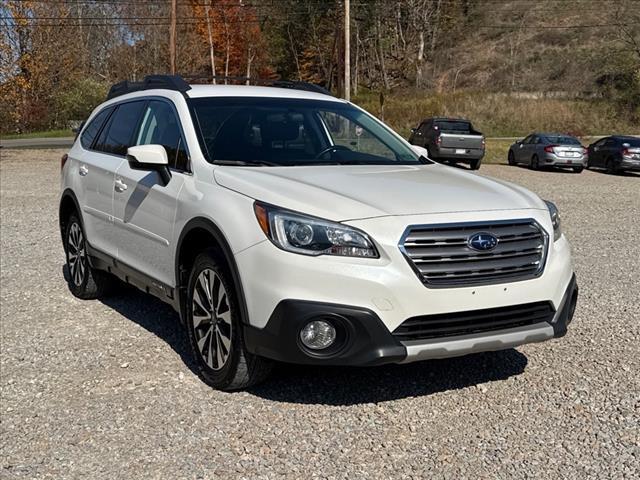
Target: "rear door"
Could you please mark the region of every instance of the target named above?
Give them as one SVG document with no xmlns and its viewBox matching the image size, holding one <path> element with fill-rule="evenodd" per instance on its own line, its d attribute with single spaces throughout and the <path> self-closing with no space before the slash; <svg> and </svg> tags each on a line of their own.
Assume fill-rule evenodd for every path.
<svg viewBox="0 0 640 480">
<path fill-rule="evenodd" d="M 115 172 L 121 160 L 114 157 L 106 156 L 94 150 L 93 146 L 97 137 L 116 107 L 111 106 L 103 109 L 91 119 L 80 135 L 80 141 L 81 149 L 72 149 L 70 153 L 70 164 L 79 182 L 79 186 L 76 190 L 77 197 L 82 211 L 82 218 L 87 239 L 91 246 L 97 247 L 106 251 L 111 247 L 107 245 L 103 235 L 109 230 L 112 211 L 112 184 Z"/>
<path fill-rule="evenodd" d="M 184 142 L 184 136 L 176 109 L 169 99 L 159 99 L 153 98 L 146 104 L 140 125 L 132 142 L 133 145 L 162 145 L 166 150 L 172 175 L 168 184 L 164 184 L 158 172 L 137 170 L 132 169 L 126 161 L 121 164 L 116 173 L 116 181 L 119 186 L 114 198 L 114 213 L 119 246 L 118 259 L 125 264 L 171 287 L 175 282 L 171 240 L 177 205 L 177 199 L 186 175 L 190 175 L 188 151 Z"/>
</svg>

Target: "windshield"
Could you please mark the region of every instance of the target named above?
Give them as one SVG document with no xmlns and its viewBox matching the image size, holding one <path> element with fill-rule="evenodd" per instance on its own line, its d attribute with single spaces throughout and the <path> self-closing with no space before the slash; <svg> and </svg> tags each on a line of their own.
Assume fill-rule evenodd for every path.
<svg viewBox="0 0 640 480">
<path fill-rule="evenodd" d="M 544 137 L 549 141 L 547 142 L 551 144 L 562 145 L 581 145 L 580 141 L 575 138 L 570 136 L 554 135 L 548 135 Z"/>
<path fill-rule="evenodd" d="M 353 106 L 341 102 L 270 98 L 211 98 L 191 99 L 195 122 L 198 126 L 209 162 L 283 166 L 330 164 L 361 164 L 370 165 L 401 164 L 418 164 L 424 162 L 411 149 L 374 118 Z"/>
</svg>

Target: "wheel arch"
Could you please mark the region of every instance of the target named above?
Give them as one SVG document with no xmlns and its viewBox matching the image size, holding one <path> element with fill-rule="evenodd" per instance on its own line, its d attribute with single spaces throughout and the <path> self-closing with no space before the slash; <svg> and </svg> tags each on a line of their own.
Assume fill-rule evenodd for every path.
<svg viewBox="0 0 640 480">
<path fill-rule="evenodd" d="M 59 207 L 59 224 L 61 237 L 63 242 L 63 246 L 65 245 L 64 238 L 67 227 L 67 222 L 70 215 L 76 213 L 82 225 L 83 221 L 79 203 L 75 194 L 69 187 L 61 195 Z"/>
<path fill-rule="evenodd" d="M 184 226 L 178 240 L 176 249 L 175 260 L 176 289 L 179 296 L 181 319 L 185 320 L 183 316 L 188 283 L 188 275 L 197 255 L 206 249 L 213 248 L 218 252 L 218 260 L 222 260 L 229 271 L 240 307 L 241 319 L 243 324 L 249 324 L 248 314 L 241 277 L 230 244 L 221 230 L 212 220 L 204 217 L 197 217 L 192 219 Z"/>
</svg>

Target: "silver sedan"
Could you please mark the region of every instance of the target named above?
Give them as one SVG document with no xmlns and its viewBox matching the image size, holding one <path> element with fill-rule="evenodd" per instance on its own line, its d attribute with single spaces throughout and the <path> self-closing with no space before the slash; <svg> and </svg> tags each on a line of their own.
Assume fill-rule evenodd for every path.
<svg viewBox="0 0 640 480">
<path fill-rule="evenodd" d="M 579 173 L 587 166 L 588 152 L 578 139 L 568 135 L 544 133 L 533 133 L 522 140 L 518 140 L 510 146 L 508 154 L 508 164 L 513 165 L 524 164 L 533 169 L 538 169 L 546 167 L 556 167 L 571 168 L 574 172 Z"/>
</svg>

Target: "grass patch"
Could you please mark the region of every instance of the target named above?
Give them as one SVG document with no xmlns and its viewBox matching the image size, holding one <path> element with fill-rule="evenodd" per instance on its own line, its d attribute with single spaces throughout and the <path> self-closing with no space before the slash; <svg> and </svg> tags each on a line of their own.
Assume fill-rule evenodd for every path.
<svg viewBox="0 0 640 480">
<path fill-rule="evenodd" d="M 481 131 L 488 137 L 514 136 L 521 138 L 534 131 L 541 131 L 567 133 L 578 136 L 609 134 L 613 132 L 623 134 L 640 134 L 639 126 L 612 104 L 601 100 L 587 100 L 544 98 L 520 98 L 506 94 L 474 92 L 461 92 L 441 94 L 433 92 L 408 90 L 389 93 L 385 95 L 384 110 L 384 121 L 406 138 L 414 127 L 424 118 L 435 116 L 445 116 L 466 118 L 472 121 L 475 128 Z M 379 93 L 365 92 L 354 98 L 354 102 L 380 118 L 380 110 Z"/>
<path fill-rule="evenodd" d="M 1 137 L 3 139 L 15 139 L 38 138 L 55 138 L 68 137 L 75 136 L 71 129 L 61 129 L 59 130 L 54 130 L 34 132 L 19 134 L 2 134 Z"/>
<path fill-rule="evenodd" d="M 510 140 L 497 140 L 487 139 L 486 142 L 485 155 L 483 158 L 483 164 L 507 164 L 507 159 L 509 146 L 514 142 Z"/>
</svg>

